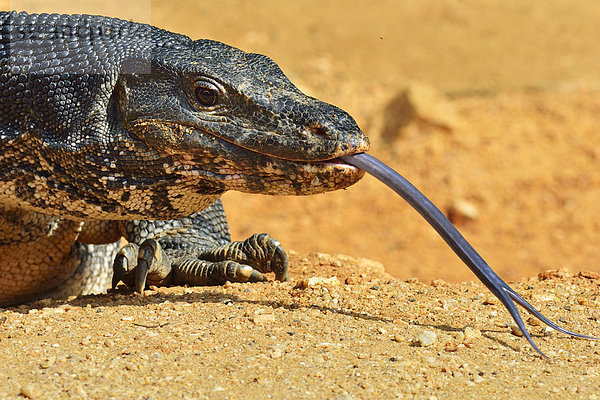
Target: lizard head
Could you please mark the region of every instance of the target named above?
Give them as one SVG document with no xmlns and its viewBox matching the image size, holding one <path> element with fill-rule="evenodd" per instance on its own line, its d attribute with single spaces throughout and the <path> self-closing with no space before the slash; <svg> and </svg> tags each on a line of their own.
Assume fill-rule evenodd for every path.
<svg viewBox="0 0 600 400">
<path fill-rule="evenodd" d="M 0 196 L 3 203 L 75 219 L 166 219 L 188 215 L 204 209 L 227 190 L 272 194 L 311 194 L 344 188 L 358 181 L 364 175 L 361 170 L 342 161 L 340 157 L 368 150 L 368 140 L 348 114 L 336 107 L 305 95 L 292 84 L 273 61 L 264 56 L 247 53 L 219 42 L 192 39 L 147 25 L 98 16 L 27 15 L 12 13 L 3 32 L 5 65 L 0 86 L 4 94 L 0 105 L 4 111 L 0 119 L 0 142 L 4 155 L 0 160 L 11 175 L 3 178 L 7 188 Z"/>
<path fill-rule="evenodd" d="M 291 83 L 274 61 L 263 55 L 247 53 L 222 43 L 208 40 L 198 40 L 155 49 L 152 58 L 151 71 L 147 74 L 122 74 L 114 91 L 114 105 L 120 126 L 159 154 L 166 169 L 184 180 L 196 180 L 204 193 L 231 190 L 268 194 L 311 194 L 344 188 L 358 181 L 363 175 L 362 171 L 339 160 L 341 156 L 367 151 L 370 143 L 352 118 L 343 110 L 304 94 Z"/>
</svg>

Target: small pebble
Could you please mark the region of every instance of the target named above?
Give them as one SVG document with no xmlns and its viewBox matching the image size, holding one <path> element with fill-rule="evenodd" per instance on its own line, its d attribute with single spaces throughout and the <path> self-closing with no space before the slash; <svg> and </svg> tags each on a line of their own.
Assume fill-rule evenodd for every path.
<svg viewBox="0 0 600 400">
<path fill-rule="evenodd" d="M 510 327 L 512 334 L 519 337 L 523 337 L 524 335 L 522 331 L 517 325 L 511 324 Z"/>
<path fill-rule="evenodd" d="M 28 383 L 21 387 L 20 392 L 20 394 L 26 397 L 31 399 L 40 398 L 42 397 L 42 391 L 39 385 L 32 383 Z"/>
<path fill-rule="evenodd" d="M 305 289 L 309 287 L 322 286 L 339 286 L 341 281 L 335 276 L 330 278 L 314 277 L 304 279 L 298 282 L 295 287 L 297 289 Z"/>
<path fill-rule="evenodd" d="M 418 335 L 417 342 L 422 347 L 427 347 L 433 345 L 435 342 L 437 337 L 436 333 L 435 333 L 431 331 L 425 331 Z"/>
<path fill-rule="evenodd" d="M 268 314 L 257 314 L 253 316 L 253 322 L 256 324 L 261 324 L 275 322 L 275 316 L 272 312 Z"/>
<path fill-rule="evenodd" d="M 462 199 L 455 199 L 452 204 L 447 211 L 448 219 L 452 222 L 461 225 L 471 220 L 477 219 L 479 212 L 476 206 L 472 203 L 466 200 Z"/>
<path fill-rule="evenodd" d="M 398 334 L 394 334 L 392 338 L 393 341 L 399 343 L 403 342 L 405 339 L 405 338 Z"/>
<path fill-rule="evenodd" d="M 279 348 L 275 348 L 271 351 L 270 356 L 270 357 L 275 359 L 276 358 L 281 358 L 283 354 L 283 351 Z"/>
<path fill-rule="evenodd" d="M 334 398 L 334 400 L 354 400 L 354 398 L 348 394 L 342 394 Z"/>
<path fill-rule="evenodd" d="M 583 271 L 579 272 L 578 276 L 589 279 L 599 279 L 600 281 L 600 274 L 596 273 L 597 272 L 586 271 Z"/>
<path fill-rule="evenodd" d="M 482 336 L 482 334 L 480 330 L 475 328 L 469 327 L 465 327 L 464 332 L 464 341 L 465 341 L 469 342 Z"/>
<path fill-rule="evenodd" d="M 36 304 L 43 306 L 47 306 L 51 305 L 54 301 L 55 300 L 48 298 L 44 298 L 46 299 L 42 299 L 36 302 Z"/>
<path fill-rule="evenodd" d="M 464 331 L 458 331 L 454 336 L 455 340 L 460 343 L 464 342 L 465 340 L 465 335 Z"/>
<path fill-rule="evenodd" d="M 438 366 L 438 362 L 437 358 L 430 356 L 429 357 L 425 357 L 423 358 L 423 362 L 431 366 Z"/>
<path fill-rule="evenodd" d="M 55 364 L 56 360 L 56 357 L 50 357 L 41 361 L 40 366 L 40 368 L 45 369 L 49 368 L 50 367 Z"/>
<path fill-rule="evenodd" d="M 44 315 L 61 314 L 65 312 L 65 309 L 63 308 L 56 308 L 46 307 L 42 309 L 42 314 Z"/>
<path fill-rule="evenodd" d="M 548 326 L 544 328 L 544 335 L 546 336 L 550 336 L 554 334 L 555 332 L 556 331 L 552 328 Z"/>
</svg>

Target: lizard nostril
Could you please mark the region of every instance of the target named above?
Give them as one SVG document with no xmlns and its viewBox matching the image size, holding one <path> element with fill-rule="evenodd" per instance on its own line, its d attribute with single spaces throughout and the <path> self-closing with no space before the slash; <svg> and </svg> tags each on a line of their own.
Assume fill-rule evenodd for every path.
<svg viewBox="0 0 600 400">
<path fill-rule="evenodd" d="M 310 126 L 309 127 L 308 129 L 310 133 L 316 136 L 322 137 L 326 137 L 328 136 L 328 132 L 320 125 L 315 124 Z"/>
</svg>

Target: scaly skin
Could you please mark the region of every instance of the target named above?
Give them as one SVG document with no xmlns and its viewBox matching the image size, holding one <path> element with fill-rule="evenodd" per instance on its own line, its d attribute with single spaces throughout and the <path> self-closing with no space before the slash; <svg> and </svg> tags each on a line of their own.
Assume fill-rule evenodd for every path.
<svg viewBox="0 0 600 400">
<path fill-rule="evenodd" d="M 275 272 L 278 279 L 287 278 L 287 260 L 278 242 L 267 235 L 232 243 L 219 197 L 228 190 L 275 195 L 306 195 L 344 188 L 358 181 L 364 173 L 336 158 L 368 150 L 368 141 L 351 117 L 341 109 L 302 94 L 270 59 L 209 40 L 196 40 L 146 25 L 98 16 L 33 15 L 0 12 L 0 148 L 0 236 L 0 306 L 39 298 L 101 291 L 107 287 L 117 242 L 122 236 L 130 243 L 115 258 L 116 277 L 142 289 L 146 282 L 219 284 L 227 280 L 262 281 L 266 272 Z M 154 271 L 164 271 L 166 275 L 152 282 Z"/>
</svg>

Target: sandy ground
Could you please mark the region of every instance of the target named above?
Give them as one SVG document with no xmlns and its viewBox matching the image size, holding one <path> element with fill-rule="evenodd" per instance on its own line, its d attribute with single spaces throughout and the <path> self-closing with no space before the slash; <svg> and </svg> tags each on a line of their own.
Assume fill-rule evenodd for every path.
<svg viewBox="0 0 600 400">
<path fill-rule="evenodd" d="M 509 316 L 471 274 L 418 215 L 379 182 L 367 177 L 349 190 L 307 198 L 277 198 L 228 193 L 224 198 L 235 240 L 266 230 L 293 251 L 291 284 L 230 285 L 224 288 L 176 288 L 151 291 L 145 296 L 131 296 L 124 291 L 63 302 L 49 302 L 0 311 L 0 398 L 15 398 L 22 392 L 36 398 L 405 398 L 599 398 L 599 351 L 595 343 L 545 333 L 543 326 L 530 325 L 536 341 L 553 361 L 537 358 L 523 339 L 511 333 Z M 375 4 L 353 0 L 321 2 L 306 0 L 290 2 L 225 0 L 209 1 L 52 2 L 6 1 L 3 6 L 20 10 L 99 13 L 147 22 L 197 38 L 210 38 L 271 56 L 304 91 L 349 110 L 372 140 L 372 154 L 396 168 L 453 218 L 458 227 L 503 278 L 520 281 L 514 287 L 537 307 L 562 324 L 584 333 L 600 335 L 598 293 L 600 265 L 600 134 L 598 23 L 599 3 L 591 1 L 380 1 Z M 293 287 L 304 278 L 336 278 L 304 289 Z M 420 347 L 419 338 L 427 330 L 436 335 L 433 345 Z M 537 279 L 538 272 L 562 267 L 572 271 L 544 275 L 547 279 Z M 317 252 L 352 256 L 327 256 Z"/>
<path fill-rule="evenodd" d="M 593 342 L 566 338 L 528 320 L 528 327 L 551 361 L 540 359 L 522 338 L 513 335 L 505 309 L 481 285 L 470 282 L 455 285 L 436 280 L 433 285 L 412 280 L 405 282 L 392 279 L 378 264 L 364 259 L 318 254 L 303 256 L 292 253 L 295 276 L 291 283 L 234 284 L 213 288 L 174 288 L 150 290 L 143 295 L 132 295 L 125 290 L 61 302 L 44 301 L 0 313 L 0 398 L 16 398 L 21 394 L 33 398 L 82 398 L 147 399 L 151 398 L 228 399 L 303 398 L 310 399 L 415 398 L 420 399 L 471 398 L 565 398 L 598 399 L 600 346 Z M 558 271 L 542 280 L 535 278 L 515 284 L 516 289 L 554 320 L 577 331 L 591 333 L 600 331 L 598 287 L 600 275 L 572 276 Z"/>
</svg>

